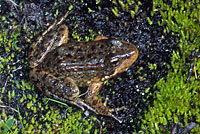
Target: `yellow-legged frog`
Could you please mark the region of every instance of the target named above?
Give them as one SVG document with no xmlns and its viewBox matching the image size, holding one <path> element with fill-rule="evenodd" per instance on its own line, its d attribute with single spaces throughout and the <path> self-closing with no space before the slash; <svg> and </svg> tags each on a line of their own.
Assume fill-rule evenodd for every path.
<svg viewBox="0 0 200 134">
<path fill-rule="evenodd" d="M 60 23 L 68 16 L 66 15 L 58 22 L 56 22 L 52 25 L 38 38 L 36 42 L 31 45 L 29 51 L 29 62 L 31 70 L 29 74 L 30 78 L 43 93 L 49 97 L 53 98 L 60 101 L 65 102 L 76 105 L 84 110 L 83 106 L 95 112 L 95 113 L 107 116 L 111 116 L 121 122 L 120 120 L 115 117 L 112 113 L 115 110 L 108 108 L 101 102 L 97 96 L 99 91 L 107 80 L 113 77 L 122 72 L 126 71 L 134 62 L 138 56 L 138 51 L 135 45 L 132 44 L 125 41 L 114 38 L 106 38 L 108 37 L 97 38 L 93 41 L 85 42 L 68 42 L 68 27 Z M 85 97 L 85 99 L 81 99 L 79 96 L 80 91 L 79 87 L 88 87 Z"/>
</svg>

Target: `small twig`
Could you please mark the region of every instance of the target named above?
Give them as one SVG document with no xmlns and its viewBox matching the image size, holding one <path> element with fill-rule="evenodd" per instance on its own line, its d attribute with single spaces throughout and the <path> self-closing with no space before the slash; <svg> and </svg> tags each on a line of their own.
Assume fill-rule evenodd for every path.
<svg viewBox="0 0 200 134">
<path fill-rule="evenodd" d="M 5 64 L 9 65 L 15 65 L 21 61 L 19 60 L 15 61 L 17 62 L 7 63 Z M 0 58 L 1 58 L 1 57 L 0 56 Z"/>
<path fill-rule="evenodd" d="M 7 88 L 6 87 L 10 76 L 8 76 L 5 82 L 3 89 Z M 11 71 L 14 72 L 22 68 L 21 66 L 17 68 L 13 70 Z"/>
<path fill-rule="evenodd" d="M 9 108 L 14 111 L 17 112 L 19 112 L 17 110 L 9 106 L 1 105 L 0 106 L 0 107 L 5 108 Z"/>
<path fill-rule="evenodd" d="M 196 66 L 194 66 L 195 79 L 197 80 L 198 77 L 197 76 Z"/>
<path fill-rule="evenodd" d="M 5 89 L 7 85 L 8 80 L 10 76 L 8 76 L 4 85 L 3 89 Z"/>
<path fill-rule="evenodd" d="M 199 17 L 199 9 L 197 7 L 197 16 L 198 24 L 200 24 Z"/>
<path fill-rule="evenodd" d="M 11 71 L 14 72 L 18 70 L 22 69 L 22 66 L 19 66 L 19 67 Z"/>
<path fill-rule="evenodd" d="M 15 1 L 10 0 L 5 0 L 9 2 L 10 2 L 15 6 L 20 6 L 18 5 L 14 2 Z"/>
<path fill-rule="evenodd" d="M 187 133 L 195 127 L 196 127 L 197 123 L 193 122 L 190 123 L 186 126 L 185 126 L 183 131 L 182 134 L 186 134 Z"/>
<path fill-rule="evenodd" d="M 102 128 L 101 126 L 100 129 L 99 134 L 101 134 Z"/>
<path fill-rule="evenodd" d="M 171 134 L 175 134 L 177 131 L 177 124 L 173 129 L 171 133 Z"/>
</svg>

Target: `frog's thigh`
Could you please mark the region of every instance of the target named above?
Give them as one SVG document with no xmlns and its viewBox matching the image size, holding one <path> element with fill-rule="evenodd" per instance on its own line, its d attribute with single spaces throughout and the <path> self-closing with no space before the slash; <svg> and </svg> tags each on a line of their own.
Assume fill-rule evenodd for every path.
<svg viewBox="0 0 200 134">
<path fill-rule="evenodd" d="M 60 98 L 67 99 L 71 100 L 77 97 L 78 97 L 79 93 L 79 89 L 78 87 L 72 79 L 68 77 L 61 77 L 63 78 L 58 77 L 58 78 L 53 75 L 48 73 L 48 72 L 43 71 L 36 69 L 34 69 L 30 71 L 30 77 L 35 83 L 36 81 L 37 87 L 38 87 L 47 95 L 51 97 L 55 96 L 59 96 L 56 98 Z"/>
<path fill-rule="evenodd" d="M 79 89 L 75 83 L 72 79 L 68 77 L 64 77 L 60 79 L 59 79 L 52 75 L 47 73 L 47 72 L 36 69 L 32 69 L 29 74 L 30 78 L 34 81 L 39 89 L 46 95 L 54 99 L 64 102 L 70 103 L 76 105 L 81 108 L 83 109 L 84 108 L 77 103 L 75 103 L 81 101 L 78 97 L 79 93 Z"/>
</svg>

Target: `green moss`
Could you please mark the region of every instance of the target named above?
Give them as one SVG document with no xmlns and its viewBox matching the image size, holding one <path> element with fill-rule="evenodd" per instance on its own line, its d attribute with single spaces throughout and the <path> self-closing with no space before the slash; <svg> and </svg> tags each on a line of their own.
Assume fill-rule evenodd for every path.
<svg viewBox="0 0 200 134">
<path fill-rule="evenodd" d="M 197 78 L 195 78 L 195 70 L 193 67 L 193 73 L 189 82 L 186 81 L 188 77 L 188 71 L 190 67 L 190 62 L 188 63 L 188 59 L 194 58 L 194 64 L 195 68 L 199 68 L 196 71 L 199 75 L 200 71 L 200 60 L 196 57 L 191 57 L 191 53 L 194 49 L 199 54 L 200 42 L 199 38 L 200 34 L 200 27 L 197 20 L 199 16 L 197 16 L 197 11 L 200 4 L 195 1 L 191 1 L 187 0 L 184 4 L 182 1 L 176 1 L 172 0 L 169 5 L 165 2 L 158 0 L 153 0 L 153 10 L 151 14 L 153 15 L 157 12 L 160 12 L 163 18 L 161 22 L 158 22 L 158 25 L 165 26 L 164 33 L 171 33 L 175 36 L 177 36 L 177 42 L 179 45 L 180 51 L 174 51 L 171 58 L 171 64 L 173 71 L 169 72 L 166 78 L 162 78 L 155 86 L 158 90 L 155 94 L 156 101 L 155 99 L 153 106 L 150 107 L 148 112 L 145 113 L 145 119 L 141 120 L 143 121 L 142 128 L 148 133 L 170 133 L 164 126 L 176 124 L 181 121 L 182 127 L 186 126 L 190 122 L 196 120 L 195 122 L 199 123 L 200 122 L 199 118 L 200 96 L 198 93 L 200 87 L 200 83 L 195 79 L 199 79 L 200 77 L 198 74 Z M 200 131 L 200 127 L 196 126 L 191 132 L 196 133 Z M 153 69 L 153 65 L 149 67 Z"/>
<path fill-rule="evenodd" d="M 135 14 L 137 14 L 139 10 L 139 7 L 142 5 L 140 1 L 135 2 L 134 0 L 112 0 L 112 2 L 115 6 L 116 7 L 112 8 L 112 11 L 115 16 L 118 17 L 120 16 L 121 12 L 129 12 L 132 18 L 134 19 Z"/>
<path fill-rule="evenodd" d="M 70 12 L 73 8 L 73 5 L 70 5 L 68 9 Z"/>
<path fill-rule="evenodd" d="M 117 17 L 119 17 L 118 10 L 116 7 L 113 9 L 112 10 L 113 14 Z"/>
</svg>

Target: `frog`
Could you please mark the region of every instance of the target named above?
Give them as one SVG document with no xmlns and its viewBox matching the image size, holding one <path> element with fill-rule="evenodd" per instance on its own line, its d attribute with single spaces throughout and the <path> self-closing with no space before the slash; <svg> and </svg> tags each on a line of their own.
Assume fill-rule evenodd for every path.
<svg viewBox="0 0 200 134">
<path fill-rule="evenodd" d="M 62 23 L 68 15 L 68 13 L 57 22 L 54 22 L 48 29 L 41 34 L 34 43 L 32 43 L 29 49 L 29 54 L 28 56 L 30 67 L 29 77 L 42 92 L 47 96 L 54 99 L 59 101 L 64 102 L 75 105 L 84 110 L 86 106 L 86 108 L 96 113 L 104 116 L 108 116 L 112 117 L 117 120 L 121 123 L 122 121 L 113 114 L 114 111 L 125 109 L 124 105 L 120 108 L 108 108 L 105 103 L 102 102 L 97 95 L 98 93 L 109 79 L 114 77 L 120 73 L 126 71 L 136 60 L 138 56 L 138 50 L 136 46 L 126 41 L 122 40 L 112 37 L 98 36 L 92 41 L 68 42 L 68 38 L 69 32 L 68 27 Z M 83 87 L 87 88 L 86 92 L 80 95 Z"/>
</svg>

